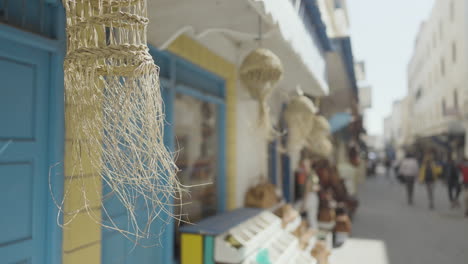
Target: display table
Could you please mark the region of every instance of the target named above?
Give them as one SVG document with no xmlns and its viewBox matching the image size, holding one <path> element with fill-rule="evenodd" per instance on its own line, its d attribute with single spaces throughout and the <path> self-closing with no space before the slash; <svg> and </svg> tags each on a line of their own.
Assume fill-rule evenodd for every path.
<svg viewBox="0 0 468 264">
<path fill-rule="evenodd" d="M 258 215 L 264 211 L 260 209 L 246 208 L 242 208 L 204 219 L 204 220 L 194 224 L 186 224 L 180 228 L 181 236 L 181 264 L 208 264 L 215 263 L 215 258 L 214 254 L 215 246 L 215 238 L 227 232 L 242 223 Z"/>
<path fill-rule="evenodd" d="M 189 224 L 180 228 L 181 236 L 181 264 L 212 264 L 217 263 L 240 264 L 284 264 L 288 263 L 301 264 L 314 264 L 318 262 L 311 256 L 311 250 L 317 240 L 324 240 L 327 247 L 331 249 L 331 233 L 323 231 L 312 237 L 307 245 L 302 248 L 299 244 L 299 239 L 289 230 L 288 225 L 282 227 L 282 219 L 274 214 L 270 210 L 246 208 L 242 208 L 205 219 L 195 224 Z M 295 220 L 290 223 L 296 226 Z"/>
</svg>

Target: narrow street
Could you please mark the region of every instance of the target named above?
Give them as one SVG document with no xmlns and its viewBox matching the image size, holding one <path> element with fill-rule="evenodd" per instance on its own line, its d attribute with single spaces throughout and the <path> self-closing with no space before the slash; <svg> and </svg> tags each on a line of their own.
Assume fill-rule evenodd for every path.
<svg viewBox="0 0 468 264">
<path fill-rule="evenodd" d="M 357 263 L 372 264 L 438 264 L 442 263 L 453 264 L 467 263 L 468 255 L 468 219 L 463 217 L 462 209 L 450 209 L 447 195 L 446 186 L 440 183 L 436 186 L 435 195 L 436 207 L 434 211 L 429 211 L 426 196 L 426 191 L 423 185 L 417 184 L 415 190 L 415 204 L 410 208 L 406 203 L 406 194 L 403 186 L 396 182 L 388 180 L 383 174 L 369 179 L 360 186 L 359 197 L 361 204 L 353 224 L 353 238 L 342 248 L 335 251 L 332 258 L 333 263 L 343 263 L 344 259 L 349 264 Z"/>
</svg>

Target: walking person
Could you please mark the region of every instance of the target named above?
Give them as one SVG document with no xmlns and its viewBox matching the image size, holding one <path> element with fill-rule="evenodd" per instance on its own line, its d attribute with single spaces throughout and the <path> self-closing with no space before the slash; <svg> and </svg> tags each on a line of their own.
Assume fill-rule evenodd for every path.
<svg viewBox="0 0 468 264">
<path fill-rule="evenodd" d="M 451 209 L 452 208 L 460 207 L 459 198 L 460 193 L 461 191 L 460 176 L 460 172 L 455 162 L 452 157 L 449 157 L 449 158 L 443 169 L 443 174 L 447 184 L 448 190 L 448 194 L 451 205 Z"/>
<path fill-rule="evenodd" d="M 425 184 L 428 196 L 429 203 L 429 207 L 432 211 L 434 208 L 434 185 L 436 180 L 441 173 L 441 169 L 439 165 L 434 161 L 434 156 L 430 153 L 429 153 L 425 155 L 423 162 L 420 168 L 419 177 L 420 182 Z"/>
<path fill-rule="evenodd" d="M 465 157 L 464 161 L 461 163 L 459 167 L 462 173 L 463 177 L 463 186 L 464 192 L 465 210 L 465 216 L 468 217 L 468 159 Z"/>
<path fill-rule="evenodd" d="M 392 160 L 391 160 L 387 157 L 384 162 L 384 165 L 386 169 L 386 176 L 388 180 L 389 178 L 390 180 L 391 176 Z"/>
<path fill-rule="evenodd" d="M 407 191 L 407 200 L 409 205 L 413 205 L 413 200 L 414 186 L 415 180 L 418 175 L 419 171 L 419 167 L 418 162 L 414 156 L 410 153 L 407 153 L 406 157 L 401 161 L 399 169 L 399 174 L 403 176 Z"/>
</svg>

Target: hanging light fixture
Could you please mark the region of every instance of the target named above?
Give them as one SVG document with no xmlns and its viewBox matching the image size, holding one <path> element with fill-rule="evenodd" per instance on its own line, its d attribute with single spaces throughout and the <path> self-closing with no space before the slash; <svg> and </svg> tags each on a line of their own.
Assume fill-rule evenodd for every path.
<svg viewBox="0 0 468 264">
<path fill-rule="evenodd" d="M 298 95 L 294 96 L 289 102 L 285 111 L 285 121 L 287 122 L 288 132 L 288 149 L 291 151 L 297 150 L 302 148 L 307 138 L 312 132 L 315 126 L 315 122 L 317 109 L 313 103 L 308 97 L 304 96 L 302 91 L 298 90 Z"/>
<path fill-rule="evenodd" d="M 308 148 L 314 153 L 325 158 L 327 158 L 332 154 L 333 150 L 333 145 L 329 138 L 331 131 L 329 123 L 326 118 L 320 115 L 316 115 L 318 116 L 314 116 L 314 127 L 310 134 L 308 135 L 306 140 Z"/>
<path fill-rule="evenodd" d="M 333 145 L 326 135 L 322 134 L 314 134 L 314 135 L 307 137 L 306 142 L 307 142 L 307 146 L 311 152 L 315 154 L 324 158 L 329 158 L 333 151 Z"/>
<path fill-rule="evenodd" d="M 69 139 L 71 146 L 65 155 L 74 157 L 74 162 L 65 164 L 80 179 L 87 176 L 84 168 L 89 165 L 80 157 L 86 156 L 95 158 L 90 159 L 90 165 L 95 172 L 99 174 L 103 183 L 112 190 L 111 195 L 119 199 L 125 208 L 130 224 L 124 227 L 117 226 L 101 201 L 102 211 L 108 221 L 107 227 L 121 232 L 125 235 L 137 239 L 149 236 L 150 224 L 164 213 L 170 214 L 167 205 L 180 194 L 180 185 L 176 177 L 176 168 L 172 156 L 165 147 L 163 140 L 164 117 L 159 79 L 159 70 L 149 53 L 146 35 L 148 21 L 146 0 L 63 0 L 67 18 L 67 51 L 64 64 L 65 100 L 67 105 L 66 122 L 77 129 L 73 138 Z M 144 211 L 146 222 L 136 221 L 142 217 L 136 214 L 136 209 Z M 88 189 L 82 189 L 85 201 L 91 196 Z M 90 209 L 86 201 L 81 211 Z M 94 190 L 100 194 L 101 190 Z"/>
<path fill-rule="evenodd" d="M 330 135 L 331 131 L 330 125 L 327 119 L 324 117 L 320 115 L 316 115 L 314 119 L 315 128 L 315 132 L 323 133 L 328 135 L 329 133 Z"/>
<path fill-rule="evenodd" d="M 267 99 L 268 97 L 274 89 L 276 84 L 280 81 L 283 75 L 283 68 L 280 59 L 270 50 L 262 48 L 257 48 L 248 54 L 243 61 L 240 68 L 240 79 L 248 90 L 252 98 L 259 102 L 260 124 L 267 126 L 269 126 L 268 116 L 269 112 L 269 108 L 267 104 Z"/>
<path fill-rule="evenodd" d="M 271 50 L 259 47 L 250 52 L 244 59 L 239 69 L 240 75 L 240 79 L 248 90 L 251 97 L 259 102 L 259 124 L 271 130 L 271 125 L 269 121 L 269 107 L 267 103 L 267 100 L 269 96 L 274 89 L 277 83 L 282 79 L 284 71 L 281 61 Z M 260 16 L 259 18 L 259 37 L 258 35 L 259 46 L 261 45 L 262 37 L 262 21 Z"/>
</svg>

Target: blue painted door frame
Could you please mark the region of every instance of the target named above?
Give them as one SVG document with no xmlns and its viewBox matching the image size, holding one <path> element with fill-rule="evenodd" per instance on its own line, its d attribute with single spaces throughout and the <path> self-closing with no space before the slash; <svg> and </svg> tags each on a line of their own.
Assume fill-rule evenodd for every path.
<svg viewBox="0 0 468 264">
<path fill-rule="evenodd" d="M 283 195 L 287 203 L 293 201 L 293 189 L 292 191 L 293 185 L 293 177 L 291 177 L 291 163 L 290 156 L 286 152 L 280 154 L 281 174 L 281 179 Z M 284 118 L 284 113 L 287 105 L 283 103 L 281 112 L 279 125 L 280 127 L 280 131 L 287 131 L 287 124 Z M 288 144 L 287 137 L 283 137 L 280 141 L 281 147 L 286 148 Z"/>
<path fill-rule="evenodd" d="M 32 201 L 22 200 L 26 203 L 34 206 L 31 212 L 23 212 L 31 217 L 26 224 L 31 226 L 31 238 L 24 237 L 17 241 L 7 241 L 0 245 L 0 260 L 10 263 L 26 259 L 35 264 L 60 264 L 62 257 L 62 231 L 58 224 L 62 221 L 58 216 L 59 211 L 54 201 L 61 201 L 63 189 L 63 168 L 64 146 L 64 117 L 63 60 L 65 52 L 64 21 L 64 13 L 59 11 L 59 5 L 56 12 L 50 15 L 49 19 L 54 18 L 57 24 L 54 29 L 55 40 L 19 30 L 4 24 L 0 24 L 0 61 L 4 62 L 0 67 L 0 71 L 9 74 L 0 86 L 0 96 L 10 93 L 9 97 L 19 101 L 11 104 L 18 103 L 28 95 L 31 100 L 24 108 L 14 110 L 10 117 L 4 113 L 2 116 L 3 122 L 0 126 L 0 143 L 1 147 L 0 161 L 3 165 L 4 175 L 0 175 L 6 188 L 15 188 L 15 182 L 20 189 L 32 179 L 29 191 L 22 193 L 22 199 L 30 194 Z M 14 74 L 18 74 L 18 85 L 15 90 L 32 85 L 30 90 L 25 90 L 23 94 L 11 94 L 12 90 L 5 86 L 8 79 L 15 78 Z M 6 182 L 6 178 L 12 172 L 16 179 Z M 11 119 L 19 115 L 24 115 L 26 119 L 18 120 Z M 20 216 L 14 224 L 20 224 L 23 220 Z M 7 128 L 1 126 L 9 123 L 14 125 Z M 27 114 L 29 108 L 33 112 L 33 116 Z M 9 226 L 9 230 L 15 230 L 15 226 Z M 20 209 L 16 207 L 16 213 L 21 213 Z M 11 203 L 16 206 L 14 199 Z M 8 104 L 2 106 L 8 108 Z"/>
<path fill-rule="evenodd" d="M 278 140 L 273 140 L 268 143 L 268 177 L 271 183 L 275 185 L 277 185 L 277 168 L 278 160 L 277 162 L 278 154 Z"/>
<path fill-rule="evenodd" d="M 151 46 L 150 47 L 150 52 L 156 63 L 160 68 L 160 76 L 167 124 L 165 127 L 164 139 L 166 144 L 170 150 L 175 151 L 175 144 L 174 140 L 175 136 L 174 127 L 174 106 L 176 93 L 182 93 L 196 98 L 200 100 L 210 102 L 216 104 L 218 113 L 217 117 L 218 131 L 218 156 L 218 169 L 217 194 L 219 198 L 218 203 L 218 211 L 223 213 L 226 209 L 226 117 L 225 102 L 224 98 L 225 94 L 225 84 L 224 80 L 217 76 L 204 70 L 193 64 L 169 52 L 162 52 Z M 167 226 L 162 236 L 162 245 L 165 249 L 162 254 L 162 263 L 175 263 L 174 257 L 174 221 L 170 221 Z M 213 86 L 200 84 L 196 81 L 190 82 L 200 87 L 203 85 L 203 89 L 191 87 L 184 84 L 179 84 L 188 76 L 181 76 L 180 68 L 186 68 L 191 70 L 200 77 L 210 80 L 215 84 Z M 182 70 L 182 74 L 186 73 Z"/>
</svg>

